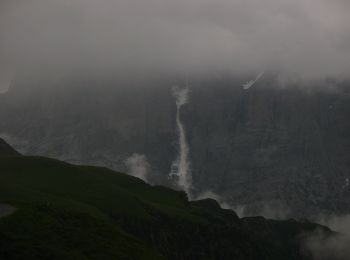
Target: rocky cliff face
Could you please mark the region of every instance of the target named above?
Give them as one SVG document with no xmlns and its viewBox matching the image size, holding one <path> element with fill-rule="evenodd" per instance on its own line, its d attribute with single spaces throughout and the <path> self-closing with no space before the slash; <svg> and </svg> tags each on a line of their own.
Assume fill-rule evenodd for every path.
<svg viewBox="0 0 350 260">
<path fill-rule="evenodd" d="M 181 109 L 181 119 L 185 127 L 190 152 L 191 170 L 193 177 L 193 194 L 198 195 L 209 192 L 217 194 L 223 201 L 232 206 L 244 206 L 246 214 L 264 214 L 272 217 L 299 216 L 312 216 L 322 213 L 350 213 L 350 207 L 350 120 L 350 102 L 349 89 L 346 83 L 322 82 L 323 88 L 317 83 L 300 86 L 283 87 L 272 77 L 265 77 L 248 90 L 241 89 L 245 79 L 225 78 L 191 80 L 190 101 Z M 128 85 L 124 83 L 70 81 L 61 88 L 41 88 L 40 92 L 22 91 L 24 83 L 16 84 L 7 95 L 1 96 L 0 111 L 0 132 L 12 140 L 12 144 L 24 153 L 45 155 L 78 163 L 103 165 L 125 171 L 124 161 L 135 152 L 146 155 L 151 167 L 150 181 L 167 184 L 171 165 L 177 155 L 176 106 L 170 88 L 176 81 L 160 81 L 139 88 L 147 83 L 139 82 Z M 35 84 L 46 86 L 46 82 Z"/>
<path fill-rule="evenodd" d="M 215 89 L 209 87 L 206 94 L 202 88 L 197 93 L 193 93 L 191 102 L 184 116 L 189 135 L 195 186 L 202 190 L 214 191 L 235 204 L 246 204 L 246 211 L 255 214 L 259 212 L 308 216 L 320 213 L 320 211 L 344 213 L 350 209 L 348 202 L 349 194 L 349 180 L 350 122 L 346 119 L 350 114 L 350 98 L 344 90 L 309 89 L 294 87 L 283 89 L 274 86 L 272 82 L 265 82 L 247 91 L 221 86 Z"/>
</svg>

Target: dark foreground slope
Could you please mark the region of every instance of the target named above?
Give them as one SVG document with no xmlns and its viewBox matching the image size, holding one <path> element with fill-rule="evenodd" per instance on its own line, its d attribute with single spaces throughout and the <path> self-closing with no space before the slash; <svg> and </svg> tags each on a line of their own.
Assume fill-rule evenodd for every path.
<svg viewBox="0 0 350 260">
<path fill-rule="evenodd" d="M 258 218 L 239 219 L 233 211 L 221 209 L 214 200 L 205 200 L 189 203 L 184 193 L 175 191 L 162 187 L 153 187 L 136 178 L 103 168 L 83 166 L 76 166 L 46 158 L 18 156 L 0 156 L 0 202 L 15 206 L 17 210 L 11 215 L 0 219 L 0 259 L 270 259 L 313 259 L 303 248 L 303 237 L 319 228 L 331 236 L 331 231 L 320 226 L 306 222 L 286 221 L 275 221 Z"/>
</svg>

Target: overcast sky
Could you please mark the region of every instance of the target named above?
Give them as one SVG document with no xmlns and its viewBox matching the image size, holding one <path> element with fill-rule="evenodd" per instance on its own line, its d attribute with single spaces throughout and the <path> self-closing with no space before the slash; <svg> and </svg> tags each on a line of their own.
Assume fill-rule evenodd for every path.
<svg viewBox="0 0 350 260">
<path fill-rule="evenodd" d="M 347 75 L 350 67 L 350 0 L 345 0 L 0 0 L 0 53 L 2 62 L 0 76 L 5 73 L 8 79 L 8 70 L 15 70 L 18 66 L 39 67 L 55 66 L 67 69 L 85 68 L 108 71 L 153 71 L 157 73 L 183 71 L 190 73 L 211 71 L 224 69 L 237 73 L 254 73 L 271 70 L 314 77 L 333 75 Z"/>
</svg>

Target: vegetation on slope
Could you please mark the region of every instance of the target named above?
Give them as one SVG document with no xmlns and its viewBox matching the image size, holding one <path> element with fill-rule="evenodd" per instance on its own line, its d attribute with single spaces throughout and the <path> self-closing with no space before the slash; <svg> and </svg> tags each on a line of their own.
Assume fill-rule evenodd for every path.
<svg viewBox="0 0 350 260">
<path fill-rule="evenodd" d="M 48 158 L 17 156 L 0 156 L 0 202 L 13 205 L 18 209 L 11 215 L 0 219 L 0 259 L 302 259 L 300 252 L 300 234 L 320 228 L 319 226 L 291 221 L 278 222 L 257 218 L 240 220 L 233 211 L 221 209 L 215 201 L 211 200 L 188 202 L 185 193 L 158 186 L 153 187 L 136 178 L 100 167 L 76 166 Z"/>
</svg>

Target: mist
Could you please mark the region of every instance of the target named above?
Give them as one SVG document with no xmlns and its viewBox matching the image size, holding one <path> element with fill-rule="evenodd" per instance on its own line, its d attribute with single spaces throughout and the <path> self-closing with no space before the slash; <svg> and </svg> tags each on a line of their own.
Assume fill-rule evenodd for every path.
<svg viewBox="0 0 350 260">
<path fill-rule="evenodd" d="M 132 176 L 139 178 L 147 182 L 149 177 L 148 174 L 150 169 L 150 165 L 148 161 L 146 156 L 142 154 L 135 153 L 128 157 L 125 161 L 125 165 L 127 168 L 127 173 Z"/>
<path fill-rule="evenodd" d="M 63 76 L 67 74 L 90 73 L 119 76 L 193 74 L 205 74 L 223 71 L 236 74 L 251 73 L 255 76 L 262 71 L 275 71 L 299 77 L 316 78 L 329 76 L 346 77 L 350 63 L 350 19 L 349 15 L 350 5 L 347 0 L 308 0 L 302 1 L 282 0 L 235 0 L 231 1 L 183 0 L 178 1 L 162 0 L 146 0 L 142 1 L 128 0 L 97 0 L 7 0 L 0 3 L 0 36 L 2 40 L 0 45 L 1 67 L 16 75 L 30 71 L 54 71 L 56 76 Z"/>
<path fill-rule="evenodd" d="M 335 235 L 330 236 L 321 230 L 307 234 L 305 242 L 305 247 L 312 255 L 313 259 L 320 260 L 326 260 L 330 259 L 335 260 L 350 260 L 350 251 L 349 247 L 350 241 L 350 215 L 331 215 L 329 216 L 320 216 L 317 221 L 317 222 L 328 227 L 332 230 L 339 233 Z"/>
</svg>

